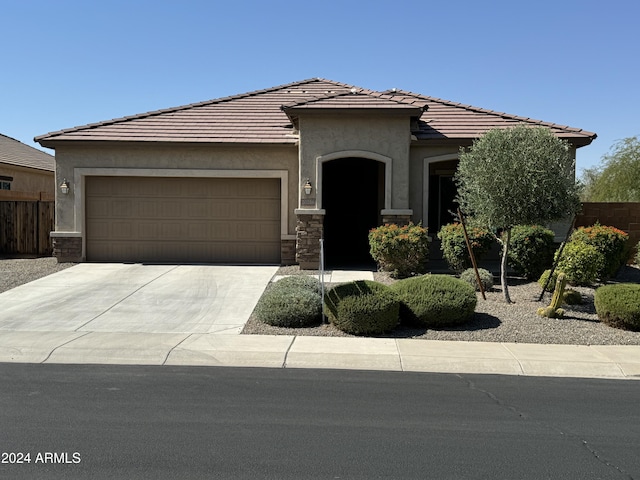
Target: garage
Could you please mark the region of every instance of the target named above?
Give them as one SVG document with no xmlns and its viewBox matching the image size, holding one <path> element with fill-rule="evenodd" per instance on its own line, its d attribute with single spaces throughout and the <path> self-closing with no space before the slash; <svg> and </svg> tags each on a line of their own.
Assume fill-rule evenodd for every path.
<svg viewBox="0 0 640 480">
<path fill-rule="evenodd" d="M 280 238 L 280 180 L 276 178 L 227 178 L 86 176 L 85 181 L 85 193 L 86 257 L 88 261 L 272 264 L 279 264 L 281 255 Z"/>
</svg>

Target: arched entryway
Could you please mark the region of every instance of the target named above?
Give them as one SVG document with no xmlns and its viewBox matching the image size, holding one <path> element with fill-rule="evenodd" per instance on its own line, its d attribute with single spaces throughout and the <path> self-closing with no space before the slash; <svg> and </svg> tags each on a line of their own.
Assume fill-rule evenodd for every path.
<svg viewBox="0 0 640 480">
<path fill-rule="evenodd" d="M 385 176 L 385 167 L 384 163 L 364 158 L 344 158 L 324 162 L 322 166 L 322 208 L 326 211 L 324 223 L 325 264 L 327 268 L 370 268 L 376 266 L 369 253 L 368 234 L 369 230 L 379 225 L 381 220 L 380 213 L 384 206 Z"/>
</svg>

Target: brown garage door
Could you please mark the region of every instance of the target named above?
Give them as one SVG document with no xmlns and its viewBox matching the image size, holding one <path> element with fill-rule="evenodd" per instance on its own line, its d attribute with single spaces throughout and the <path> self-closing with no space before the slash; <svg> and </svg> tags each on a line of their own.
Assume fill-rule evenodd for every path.
<svg viewBox="0 0 640 480">
<path fill-rule="evenodd" d="M 86 177 L 86 241 L 87 261 L 261 263 L 273 264 L 280 262 L 280 179 L 112 177 Z"/>
</svg>

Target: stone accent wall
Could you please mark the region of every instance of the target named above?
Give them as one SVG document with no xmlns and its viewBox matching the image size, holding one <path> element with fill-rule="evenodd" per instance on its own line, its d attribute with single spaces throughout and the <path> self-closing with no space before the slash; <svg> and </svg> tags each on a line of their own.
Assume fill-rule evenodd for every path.
<svg viewBox="0 0 640 480">
<path fill-rule="evenodd" d="M 80 262 L 82 258 L 82 237 L 52 237 L 53 249 L 53 256 L 56 257 L 58 263 L 73 262 Z"/>
<path fill-rule="evenodd" d="M 602 225 L 613 226 L 622 230 L 629 234 L 631 247 L 635 246 L 640 240 L 640 203 L 636 202 L 586 202 L 582 204 L 582 212 L 576 217 L 576 227 L 585 226 L 590 226 L 597 222 Z"/>
<path fill-rule="evenodd" d="M 404 226 L 408 224 L 411 220 L 411 215 L 398 215 L 393 214 L 389 215 L 382 215 L 382 224 L 396 224 L 400 226 Z"/>
<path fill-rule="evenodd" d="M 281 265 L 285 266 L 292 265 L 296 263 L 296 239 L 281 239 Z"/>
<path fill-rule="evenodd" d="M 319 268 L 320 254 L 320 244 L 319 240 L 322 238 L 324 214 L 297 214 L 296 239 L 296 260 L 301 269 L 307 269 L 316 270 Z"/>
</svg>

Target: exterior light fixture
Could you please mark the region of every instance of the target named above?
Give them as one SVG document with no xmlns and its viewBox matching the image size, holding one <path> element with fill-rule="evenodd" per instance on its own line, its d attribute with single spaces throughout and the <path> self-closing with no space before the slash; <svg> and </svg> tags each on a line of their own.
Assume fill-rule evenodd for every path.
<svg viewBox="0 0 640 480">
<path fill-rule="evenodd" d="M 70 187 L 66 179 L 65 177 L 60 185 L 60 189 L 63 194 L 66 195 L 69 193 L 70 189 Z"/>
<path fill-rule="evenodd" d="M 303 188 L 306 195 L 310 195 L 312 191 L 312 186 L 309 180 L 308 178 Z"/>
</svg>

